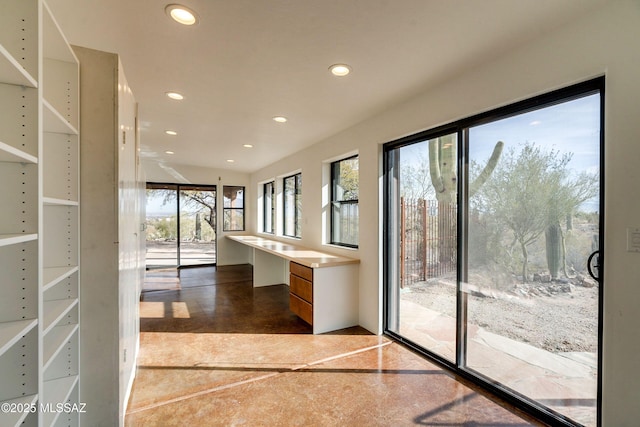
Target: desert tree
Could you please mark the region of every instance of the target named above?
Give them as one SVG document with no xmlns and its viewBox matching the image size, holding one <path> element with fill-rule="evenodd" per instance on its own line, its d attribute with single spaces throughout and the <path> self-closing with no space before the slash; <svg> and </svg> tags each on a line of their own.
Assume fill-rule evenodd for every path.
<svg viewBox="0 0 640 427">
<path fill-rule="evenodd" d="M 562 231 L 560 227 L 560 221 L 576 209 L 581 204 L 595 195 L 597 191 L 597 175 L 584 172 L 575 175 L 568 166 L 572 158 L 573 153 L 561 153 L 554 149 L 546 151 L 534 143 L 526 142 L 518 152 L 512 147 L 506 154 L 471 203 L 473 208 L 491 217 L 493 222 L 501 224 L 512 233 L 512 245 L 518 245 L 522 258 L 521 273 L 524 282 L 528 276 L 529 246 L 546 233 L 547 243 L 547 259 L 551 275 L 556 278 L 561 264 L 562 254 Z M 471 164 L 471 173 L 478 176 L 482 173 L 478 165 Z"/>
</svg>

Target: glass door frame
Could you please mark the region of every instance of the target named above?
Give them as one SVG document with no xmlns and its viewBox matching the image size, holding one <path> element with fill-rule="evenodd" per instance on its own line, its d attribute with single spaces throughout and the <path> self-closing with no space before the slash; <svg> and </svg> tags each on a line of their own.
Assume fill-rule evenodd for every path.
<svg viewBox="0 0 640 427">
<path fill-rule="evenodd" d="M 218 194 L 216 185 L 183 184 L 154 182 L 146 182 L 145 189 L 157 189 L 176 190 L 176 234 L 177 238 L 176 259 L 176 264 L 174 267 L 179 269 L 184 268 L 215 266 L 217 265 L 218 253 L 218 232 L 217 228 L 218 220 Z M 192 265 L 182 265 L 180 253 L 181 247 L 181 238 L 180 229 L 181 225 L 180 220 L 180 194 L 183 188 L 187 190 L 200 189 L 206 191 L 213 191 L 215 194 L 216 205 L 214 210 L 215 214 L 215 230 L 215 239 L 214 244 L 216 253 L 214 262 Z M 147 270 L 163 267 L 152 267 L 146 266 Z"/>
<path fill-rule="evenodd" d="M 575 426 L 575 422 L 519 393 L 502 386 L 489 378 L 466 366 L 467 310 L 468 298 L 461 285 L 468 280 L 468 182 L 469 160 L 469 128 L 580 98 L 596 93 L 600 95 L 600 137 L 599 209 L 598 276 L 599 286 L 597 342 L 598 340 L 596 424 L 602 426 L 602 361 L 603 339 L 604 255 L 604 204 L 605 196 L 604 192 L 605 76 L 556 90 L 410 136 L 383 144 L 383 284 L 383 333 L 393 338 L 473 383 L 479 385 L 509 403 L 531 414 L 542 421 L 554 425 Z M 454 363 L 392 331 L 389 326 L 397 312 L 398 296 L 394 294 L 394 282 L 399 281 L 398 266 L 399 251 L 398 212 L 395 202 L 399 199 L 399 163 L 394 154 L 401 147 L 452 133 L 458 133 L 458 176 L 457 269 L 457 300 L 456 359 Z"/>
</svg>

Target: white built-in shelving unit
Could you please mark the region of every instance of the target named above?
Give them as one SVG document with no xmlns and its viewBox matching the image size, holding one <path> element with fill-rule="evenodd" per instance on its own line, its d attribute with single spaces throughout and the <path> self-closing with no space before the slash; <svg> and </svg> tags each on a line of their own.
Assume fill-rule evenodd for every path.
<svg viewBox="0 0 640 427">
<path fill-rule="evenodd" d="M 41 0 L 3 0 L 0 29 L 0 293 L 0 402 L 16 404 L 13 408 L 34 407 L 36 411 L 0 412 L 0 426 L 79 426 L 79 414 L 75 412 L 57 412 L 55 404 L 79 404 L 79 92 L 79 66 L 78 61 L 46 4 Z"/>
</svg>

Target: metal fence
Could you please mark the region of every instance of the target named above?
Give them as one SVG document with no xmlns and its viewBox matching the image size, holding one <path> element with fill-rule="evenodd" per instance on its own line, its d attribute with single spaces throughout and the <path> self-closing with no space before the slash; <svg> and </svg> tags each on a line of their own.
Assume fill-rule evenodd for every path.
<svg viewBox="0 0 640 427">
<path fill-rule="evenodd" d="M 457 246 L 456 229 L 457 208 L 455 204 L 445 207 L 440 206 L 436 200 L 414 199 L 401 198 L 401 287 L 456 270 L 456 250 Z"/>
</svg>

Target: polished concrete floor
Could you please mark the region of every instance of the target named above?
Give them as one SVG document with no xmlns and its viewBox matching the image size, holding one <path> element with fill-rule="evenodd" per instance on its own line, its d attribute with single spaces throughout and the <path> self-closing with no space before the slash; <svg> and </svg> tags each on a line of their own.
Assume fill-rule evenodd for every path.
<svg viewBox="0 0 640 427">
<path fill-rule="evenodd" d="M 125 421 L 126 426 L 396 426 L 412 425 L 435 426 L 517 426 L 542 425 L 485 394 L 473 386 L 457 380 L 453 375 L 386 337 L 373 335 L 359 327 L 321 335 L 312 335 L 310 327 L 288 310 L 288 288 L 285 284 L 253 289 L 251 265 L 227 267 L 188 269 L 179 271 L 149 272 L 140 307 L 141 344 L 137 371 Z"/>
</svg>

